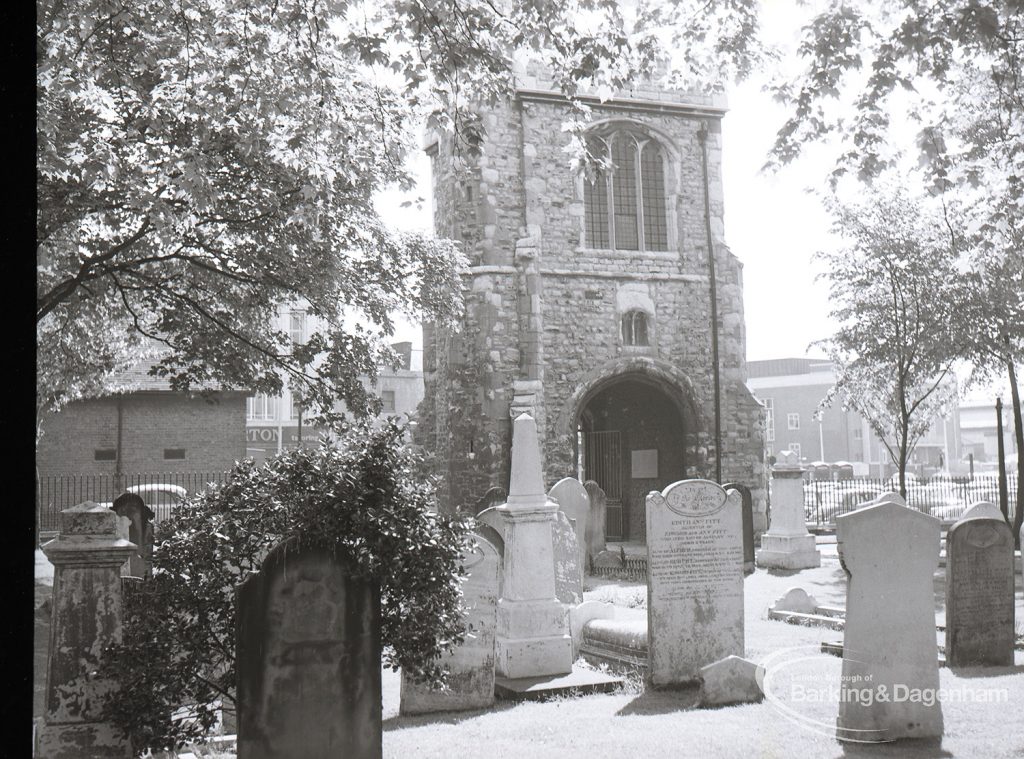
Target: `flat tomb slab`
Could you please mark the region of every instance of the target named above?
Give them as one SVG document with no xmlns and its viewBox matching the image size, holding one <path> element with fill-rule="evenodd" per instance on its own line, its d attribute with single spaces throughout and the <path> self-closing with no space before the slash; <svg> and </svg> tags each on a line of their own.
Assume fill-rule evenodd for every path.
<svg viewBox="0 0 1024 759">
<path fill-rule="evenodd" d="M 510 679 L 502 677 L 495 677 L 495 698 L 514 701 L 533 700 L 543 700 L 556 696 L 579 695 L 610 692 L 625 683 L 622 678 L 614 677 L 587 669 L 575 667 L 569 674 Z"/>
</svg>

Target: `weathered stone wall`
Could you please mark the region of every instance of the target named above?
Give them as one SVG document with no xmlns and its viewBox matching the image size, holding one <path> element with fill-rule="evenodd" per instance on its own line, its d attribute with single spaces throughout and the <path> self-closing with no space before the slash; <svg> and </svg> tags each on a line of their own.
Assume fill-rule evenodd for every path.
<svg viewBox="0 0 1024 759">
<path fill-rule="evenodd" d="M 460 335 L 443 334 L 428 326 L 424 332 L 427 399 L 421 407 L 420 442 L 438 454 L 446 479 L 444 497 L 452 507 L 479 497 L 490 485 L 507 486 L 511 437 L 509 418 L 513 380 L 543 378 L 545 477 L 547 485 L 574 473 L 576 417 L 598 375 L 613 374 L 632 364 L 672 382 L 695 411 L 694 428 L 685 430 L 687 476 L 714 475 L 714 388 L 711 368 L 710 305 L 703 172 L 698 131 L 706 121 L 711 220 L 716 262 L 722 402 L 723 479 L 746 483 L 763 513 L 764 485 L 760 408 L 745 389 L 745 342 L 742 305 L 742 265 L 724 245 L 720 125 L 716 112 L 678 107 L 694 99 L 643 88 L 634 95 L 666 104 L 594 105 L 594 123 L 627 122 L 659 141 L 666 151 L 666 194 L 669 212 L 669 251 L 594 250 L 585 246 L 582 176 L 572 170 L 563 123 L 569 115 L 567 107 L 551 98 L 522 93 L 516 102 L 484 115 L 488 136 L 478 159 L 456 158 L 450 140 L 438 141 L 434 161 L 435 223 L 438 234 L 453 234 L 465 243 L 472 267 L 464 281 L 466 313 Z M 638 301 L 651 307 L 650 347 L 623 346 L 620 331 L 621 314 Z M 528 247 L 529 258 L 517 257 L 516 241 Z M 540 340 L 533 343 L 530 329 L 542 325 Z M 528 282 L 527 266 L 533 266 L 540 276 Z"/>
</svg>

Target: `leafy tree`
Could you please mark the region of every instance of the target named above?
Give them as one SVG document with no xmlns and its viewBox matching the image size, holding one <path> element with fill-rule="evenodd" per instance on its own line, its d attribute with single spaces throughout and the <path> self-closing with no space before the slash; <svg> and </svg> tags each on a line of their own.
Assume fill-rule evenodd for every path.
<svg viewBox="0 0 1024 759">
<path fill-rule="evenodd" d="M 1021 349 L 1021 304 L 1024 292 L 1019 272 L 1024 269 L 1024 94 L 1024 5 L 1018 0 L 946 0 L 940 3 L 917 0 L 896 4 L 880 0 L 864 0 L 855 4 L 829 0 L 805 27 L 799 54 L 806 65 L 794 80 L 776 83 L 775 95 L 789 107 L 791 115 L 778 133 L 771 160 L 775 166 L 793 160 L 808 143 L 836 136 L 844 148 L 835 168 L 834 179 L 850 171 L 867 180 L 902 160 L 895 133 L 909 124 L 916 125 L 918 157 L 933 192 L 951 195 L 948 203 L 962 208 L 960 223 L 949 230 L 959 240 L 958 253 L 975 276 L 960 278 L 964 293 L 976 297 L 974 308 L 962 297 L 965 306 L 955 317 L 962 335 L 975 334 L 965 354 L 986 377 L 1005 370 L 1010 380 L 1018 455 L 1017 504 L 1024 504 L 1024 428 L 1015 365 L 1024 361 Z M 1018 529 L 1024 507 L 1017 506 Z M 846 113 L 838 103 L 852 104 Z"/>
<path fill-rule="evenodd" d="M 837 399 L 862 415 L 882 441 L 898 471 L 901 494 L 906 495 L 905 475 L 908 459 L 920 437 L 927 432 L 937 414 L 941 415 L 956 389 L 953 365 L 959 356 L 957 336 L 951 328 L 951 314 L 958 306 L 955 261 L 941 222 L 927 214 L 921 204 L 890 191 L 880 193 L 862 205 L 836 205 L 833 210 L 835 230 L 848 236 L 847 246 L 818 256 L 826 265 L 831 299 L 835 306 L 831 316 L 841 325 L 831 339 L 819 342 L 836 365 L 837 381 L 822 404 L 827 406 Z"/>
<path fill-rule="evenodd" d="M 190 0 L 179 3 L 129 3 L 122 0 L 43 0 L 37 13 L 37 337 L 40 365 L 48 367 L 38 386 L 40 409 L 56 409 L 69 400 L 102 388 L 111 371 L 130 362 L 145 337 L 165 347 L 158 370 L 181 389 L 211 383 L 275 393 L 291 381 L 306 404 L 326 413 L 340 397 L 357 413 L 368 405 L 357 375 L 371 374 L 386 354 L 379 337 L 393 331 L 389 313 L 401 311 L 443 322 L 458 310 L 458 259 L 454 244 L 391 231 L 372 209 L 372 193 L 390 184 L 412 185 L 402 159 L 416 145 L 418 119 L 455 133 L 470 150 L 482 139 L 482 125 L 472 106 L 507 97 L 515 90 L 518 52 L 530 51 L 569 96 L 586 87 L 609 93 L 653 72 L 666 51 L 675 48 L 677 81 L 712 80 L 749 71 L 757 60 L 755 0 L 626 5 L 607 1 L 499 3 L 482 0 L 340 3 L 329 0 Z M 280 305 L 300 301 L 326 326 L 296 347 L 270 323 Z M 89 332 L 88 341 L 70 339 L 75 332 Z"/>
<path fill-rule="evenodd" d="M 226 387 L 279 392 L 284 381 L 294 382 L 310 405 L 329 411 L 340 397 L 357 413 L 368 406 L 358 375 L 370 374 L 387 354 L 379 337 L 392 331 L 390 312 L 401 311 L 445 319 L 457 305 L 459 259 L 452 244 L 390 230 L 372 209 L 372 191 L 392 183 L 409 183 L 401 161 L 413 142 L 410 107 L 390 89 L 373 81 L 345 51 L 344 39 L 328 27 L 331 4 L 296 0 L 249 2 L 124 3 L 117 0 L 72 0 L 40 4 L 37 31 L 37 329 L 40 407 L 48 410 L 96 389 L 149 338 L 165 348 L 158 370 L 178 389 L 218 382 Z M 298 302 L 325 325 L 299 347 L 271 325 L 280 305 Z"/>
<path fill-rule="evenodd" d="M 272 547 L 293 535 L 305 542 L 337 549 L 353 576 L 374 577 L 382 591 L 382 631 L 386 663 L 419 679 L 438 681 L 444 679 L 437 657 L 463 639 L 460 600 L 461 554 L 468 548 L 468 523 L 462 518 L 436 514 L 432 485 L 417 474 L 417 456 L 401 446 L 402 429 L 390 422 L 379 429 L 352 431 L 339 446 L 289 451 L 259 467 L 248 461 L 237 464 L 226 483 L 191 499 L 160 525 L 153 555 L 153 577 L 126 599 L 124 642 L 105 652 L 105 674 L 121 684 L 106 705 L 107 715 L 129 734 L 135 751 L 167 749 L 203 739 L 215 721 L 218 700 L 231 712 L 235 690 L 235 586 L 256 570 Z M 184 706 L 188 719 L 173 715 Z"/>
</svg>

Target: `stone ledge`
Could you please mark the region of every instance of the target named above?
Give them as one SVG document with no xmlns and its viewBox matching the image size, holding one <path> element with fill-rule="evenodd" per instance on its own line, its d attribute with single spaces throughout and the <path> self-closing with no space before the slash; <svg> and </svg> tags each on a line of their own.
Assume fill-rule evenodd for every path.
<svg viewBox="0 0 1024 759">
<path fill-rule="evenodd" d="M 610 692 L 624 684 L 624 679 L 607 675 L 575 666 L 571 672 L 563 675 L 517 678 L 512 679 L 499 676 L 495 678 L 495 698 L 514 701 L 535 700 L 544 700 L 555 697 Z"/>
</svg>

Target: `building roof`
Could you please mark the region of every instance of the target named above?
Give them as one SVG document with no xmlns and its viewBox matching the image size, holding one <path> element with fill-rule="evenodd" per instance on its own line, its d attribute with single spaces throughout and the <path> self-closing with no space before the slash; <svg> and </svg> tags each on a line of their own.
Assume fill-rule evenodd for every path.
<svg viewBox="0 0 1024 759">
<path fill-rule="evenodd" d="M 832 363 L 826 358 L 781 358 L 747 362 L 748 378 L 787 376 L 832 371 Z"/>
<path fill-rule="evenodd" d="M 148 355 L 126 369 L 113 373 L 110 378 L 108 384 L 113 390 L 108 394 L 147 392 L 181 392 L 172 389 L 169 378 L 151 375 L 149 371 L 167 355 L 167 350 L 156 353 L 148 350 Z M 213 391 L 222 392 L 239 392 L 247 394 L 251 391 L 244 389 L 227 390 L 217 383 L 205 383 L 191 388 L 191 392 Z"/>
</svg>

